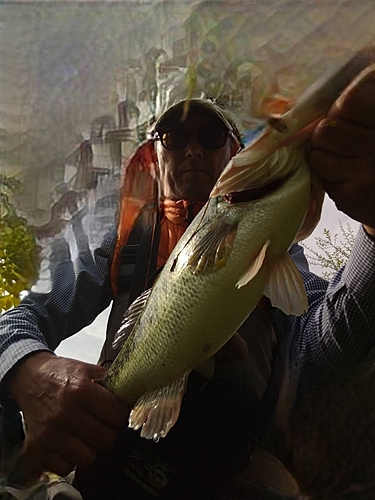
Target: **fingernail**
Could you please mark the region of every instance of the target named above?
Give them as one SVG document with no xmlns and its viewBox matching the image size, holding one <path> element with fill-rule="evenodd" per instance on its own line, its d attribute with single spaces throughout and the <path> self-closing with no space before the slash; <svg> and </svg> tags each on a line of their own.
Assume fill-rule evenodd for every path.
<svg viewBox="0 0 375 500">
<path fill-rule="evenodd" d="M 341 108 L 343 104 L 346 97 L 347 91 L 349 89 L 346 89 L 345 93 L 343 93 L 336 99 L 335 104 L 336 108 Z"/>
<path fill-rule="evenodd" d="M 337 125 L 337 121 L 333 120 L 330 120 L 326 125 L 326 126 L 331 127 L 336 127 Z"/>
</svg>

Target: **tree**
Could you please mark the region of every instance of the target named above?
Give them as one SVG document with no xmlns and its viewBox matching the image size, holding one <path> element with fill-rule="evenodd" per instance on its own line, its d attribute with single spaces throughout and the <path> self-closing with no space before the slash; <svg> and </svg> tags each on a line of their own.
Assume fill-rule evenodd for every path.
<svg viewBox="0 0 375 500">
<path fill-rule="evenodd" d="M 21 186 L 21 182 L 14 177 L 9 177 L 4 174 L 0 173 L 0 313 L 15 306 L 20 302 L 21 294 L 24 290 L 29 290 L 37 278 L 39 267 L 39 249 L 36 240 L 29 227 L 26 219 L 17 215 L 15 207 L 12 202 L 12 198 L 16 192 L 20 190 Z"/>
<path fill-rule="evenodd" d="M 324 237 L 315 237 L 315 239 L 318 250 L 315 250 L 302 243 L 303 247 L 310 253 L 306 254 L 309 263 L 315 265 L 320 266 L 323 270 L 322 275 L 324 278 L 329 280 L 335 272 L 339 270 L 346 262 L 349 257 L 355 238 L 354 230 L 349 223 L 343 224 L 339 220 L 339 224 L 341 235 L 341 240 L 337 233 L 333 235 L 328 229 L 323 229 Z"/>
</svg>

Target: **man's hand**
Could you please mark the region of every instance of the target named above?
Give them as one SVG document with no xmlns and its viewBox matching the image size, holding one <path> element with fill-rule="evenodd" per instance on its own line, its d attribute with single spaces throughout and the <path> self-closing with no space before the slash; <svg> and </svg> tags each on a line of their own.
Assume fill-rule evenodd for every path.
<svg viewBox="0 0 375 500">
<path fill-rule="evenodd" d="M 326 118 L 320 121 L 312 134 L 311 141 L 310 165 L 312 169 L 323 181 L 323 187 L 336 204 L 337 208 L 364 225 L 365 229 L 371 236 L 375 237 L 375 73 L 372 73 L 366 80 L 357 86 L 349 86 L 331 108 Z"/>
<path fill-rule="evenodd" d="M 107 450 L 113 444 L 117 429 L 126 424 L 129 410 L 122 402 L 98 383 L 108 371 L 102 367 L 56 356 L 47 351 L 32 354 L 19 362 L 10 373 L 7 385 L 8 390 L 23 412 L 26 425 L 26 435 L 24 452 L 21 466 L 37 476 L 45 470 L 65 476 L 76 466 L 84 468 L 92 463 L 98 450 Z"/>
</svg>

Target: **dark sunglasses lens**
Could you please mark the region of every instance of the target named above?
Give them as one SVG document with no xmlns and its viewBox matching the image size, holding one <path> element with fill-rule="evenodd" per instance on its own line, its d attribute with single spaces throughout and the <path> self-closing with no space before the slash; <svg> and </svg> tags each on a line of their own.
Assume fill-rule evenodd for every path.
<svg viewBox="0 0 375 500">
<path fill-rule="evenodd" d="M 163 146 L 167 149 L 175 150 L 176 149 L 182 149 L 187 145 L 188 141 L 188 136 L 184 130 L 180 129 L 175 129 L 169 130 L 160 133 L 160 138 Z"/>
<path fill-rule="evenodd" d="M 203 147 L 207 149 L 219 149 L 224 146 L 227 139 L 229 133 L 229 129 L 219 128 L 212 128 L 208 127 L 203 129 L 200 129 L 199 133 L 197 137 L 198 141 L 201 145 Z"/>
<path fill-rule="evenodd" d="M 195 132 L 190 132 L 183 128 L 176 128 L 178 127 L 158 133 L 162 144 L 166 149 L 173 150 L 182 149 L 186 147 L 191 137 L 195 137 L 199 144 L 206 149 L 219 149 L 223 147 L 227 139 L 229 133 L 228 129 L 221 127 L 205 127 L 201 128 Z"/>
</svg>

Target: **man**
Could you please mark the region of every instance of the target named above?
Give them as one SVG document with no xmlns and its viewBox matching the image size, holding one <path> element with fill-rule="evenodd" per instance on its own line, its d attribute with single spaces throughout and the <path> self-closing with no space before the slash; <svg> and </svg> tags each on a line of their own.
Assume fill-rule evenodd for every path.
<svg viewBox="0 0 375 500">
<path fill-rule="evenodd" d="M 191 375 L 180 418 L 174 430 L 160 443 L 151 443 L 126 430 L 129 408 L 98 384 L 106 372 L 106 368 L 56 356 L 52 352 L 62 340 L 91 322 L 112 300 L 108 262 L 114 245 L 108 242 L 92 256 L 81 257 L 73 282 L 55 282 L 50 294 L 30 294 L 19 306 L 1 317 L 1 368 L 2 386 L 23 412 L 27 428 L 23 461 L 36 474 L 48 469 L 64 476 L 78 466 L 76 485 L 85 498 L 217 498 L 221 495 L 231 498 L 277 498 L 277 491 L 291 493 L 294 487 L 275 484 L 266 493 L 251 471 L 250 451 L 258 432 L 263 438 L 261 403 L 273 378 L 276 346 L 281 342 L 281 365 L 285 364 L 288 344 L 293 341 L 294 358 L 305 359 L 348 374 L 366 370 L 373 362 L 375 311 L 374 302 L 375 264 L 375 79 L 371 78 L 359 88 L 343 94 L 316 127 L 311 137 L 310 167 L 321 177 L 325 189 L 340 209 L 362 224 L 349 263 L 328 283 L 308 272 L 301 248 L 293 246 L 292 255 L 303 274 L 310 304 L 309 312 L 299 318 L 286 318 L 271 310 L 266 302 L 256 309 L 234 344 L 236 363 L 227 363 L 225 350 L 217 356 L 215 373 L 211 381 L 198 373 Z M 156 258 L 158 265 L 162 265 L 192 217 L 206 199 L 221 171 L 240 145 L 240 137 L 231 115 L 214 103 L 206 99 L 206 105 L 193 104 L 186 120 L 181 124 L 182 103 L 157 119 L 155 145 L 163 201 Z M 250 472 L 246 477 L 239 478 L 238 471 L 246 466 Z"/>
</svg>

